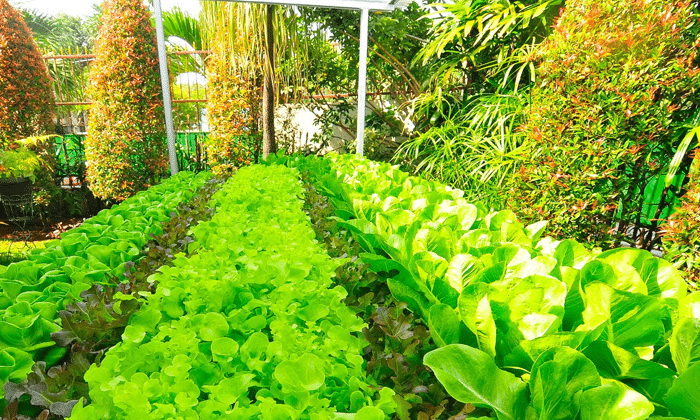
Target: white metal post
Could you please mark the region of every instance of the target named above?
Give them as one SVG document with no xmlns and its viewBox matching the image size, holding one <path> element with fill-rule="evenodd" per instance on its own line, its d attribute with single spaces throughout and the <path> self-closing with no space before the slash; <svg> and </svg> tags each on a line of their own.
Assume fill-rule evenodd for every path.
<svg viewBox="0 0 700 420">
<path fill-rule="evenodd" d="M 175 133 L 172 112 L 172 108 L 170 90 L 170 86 L 164 35 L 161 4 L 160 0 L 153 0 L 154 5 L 157 41 L 160 69 L 161 82 L 163 94 L 163 99 L 169 158 L 171 175 L 177 174 L 179 170 L 178 167 L 175 143 Z"/>
<path fill-rule="evenodd" d="M 365 125 L 366 91 L 367 61 L 369 9 L 363 8 L 361 11 L 360 44 L 359 59 L 358 93 L 357 116 L 356 151 L 359 156 L 363 156 L 364 150 L 364 131 Z"/>
</svg>

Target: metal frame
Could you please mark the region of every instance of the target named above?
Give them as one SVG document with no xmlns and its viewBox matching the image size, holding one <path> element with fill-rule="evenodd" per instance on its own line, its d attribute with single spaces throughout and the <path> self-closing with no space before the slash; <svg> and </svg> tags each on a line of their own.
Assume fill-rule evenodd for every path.
<svg viewBox="0 0 700 420">
<path fill-rule="evenodd" d="M 412 0 L 294 0 L 290 1 L 270 0 L 210 0 L 214 1 L 236 1 L 250 3 L 296 6 L 305 6 L 341 9 L 352 9 L 361 11 L 360 49 L 359 60 L 356 153 L 362 157 L 364 151 L 364 134 L 366 107 L 366 82 L 369 10 L 389 11 L 407 6 Z M 160 66 L 161 81 L 163 92 L 163 97 L 171 174 L 176 174 L 178 170 L 175 142 L 175 134 L 172 113 L 172 102 L 170 96 L 170 89 L 165 47 L 165 43 L 162 20 L 162 10 L 160 0 L 153 0 Z"/>
</svg>

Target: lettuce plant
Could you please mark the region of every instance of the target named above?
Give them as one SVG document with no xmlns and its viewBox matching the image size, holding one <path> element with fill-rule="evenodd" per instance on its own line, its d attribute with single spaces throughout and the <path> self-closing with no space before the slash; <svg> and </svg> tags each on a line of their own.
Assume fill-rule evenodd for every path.
<svg viewBox="0 0 700 420">
<path fill-rule="evenodd" d="M 647 418 L 652 415 L 696 419 L 700 412 L 697 399 L 698 383 L 692 379 L 700 369 L 700 319 L 698 305 L 700 294 L 687 294 L 687 285 L 670 263 L 638 249 L 615 249 L 604 252 L 590 250 L 573 240 L 558 241 L 542 236 L 546 224 L 540 222 L 524 227 L 509 210 L 490 212 L 461 198 L 462 191 L 411 176 L 389 166 L 345 155 L 329 158 L 276 158 L 289 165 L 306 168 L 315 175 L 318 188 L 330 196 L 340 223 L 347 227 L 368 253 L 362 257 L 377 271 L 389 274 L 388 285 L 395 298 L 404 302 L 429 325 L 431 336 L 440 347 L 427 355 L 424 360 L 454 399 L 490 409 L 498 419 L 601 418 Z"/>
<path fill-rule="evenodd" d="M 155 283 L 148 283 L 147 278 L 162 266 L 170 264 L 177 254 L 186 251 L 192 240 L 189 227 L 212 217 L 214 210 L 209 204 L 210 198 L 221 184 L 211 179 L 206 185 L 198 190 L 195 196 L 179 205 L 175 216 L 163 224 L 163 233 L 152 237 L 142 251 L 144 257 L 136 264 L 128 262 L 124 265 L 126 281 L 116 281 L 113 287 L 94 285 L 88 290 L 81 293 L 81 301 L 72 303 L 59 313 L 62 330 L 51 334 L 51 338 L 59 346 L 54 353 L 63 363 L 50 367 L 53 362 L 45 359 L 36 363 L 27 377 L 19 383 L 9 382 L 5 384 L 5 397 L 8 402 L 8 409 L 16 408 L 17 412 L 24 414 L 31 413 L 34 407 L 45 409 L 53 415 L 68 417 L 79 398 L 88 396 L 88 387 L 83 376 L 93 362 L 100 360 L 105 351 L 121 341 L 121 336 L 130 318 L 141 306 L 143 294 L 155 290 Z M 5 418 L 12 419 L 12 415 L 5 414 Z"/>
<path fill-rule="evenodd" d="M 61 239 L 50 244 L 45 249 L 32 251 L 26 260 L 0 268 L 0 347 L 6 351 L 13 350 L 3 361 L 8 376 L 0 376 L 5 381 L 18 379 L 30 371 L 23 362 L 28 354 L 31 359 L 55 363 L 66 350 L 56 348 L 50 334 L 59 331 L 59 311 L 72 302 L 81 300 L 81 293 L 96 284 L 111 285 L 115 279 L 123 278 L 124 264 L 141 258 L 141 250 L 152 234 L 162 233 L 161 222 L 168 220 L 179 203 L 190 198 L 194 193 L 211 175 L 206 174 L 198 175 L 183 173 L 147 191 L 136 195 L 117 206 L 101 212 L 78 227 L 62 234 Z"/>
<path fill-rule="evenodd" d="M 195 239 L 188 247 L 191 256 L 182 255 L 175 259 L 172 267 L 163 267 L 150 280 L 157 283 L 156 291 L 130 320 L 122 336 L 123 341 L 108 351 L 101 363 L 90 368 L 85 376 L 90 388 L 91 405 L 75 407 L 71 419 L 92 419 L 105 416 L 114 419 L 141 418 L 260 419 L 383 419 L 394 410 L 393 392 L 386 388 L 378 392 L 365 375 L 362 353 L 365 343 L 358 335 L 365 324 L 342 302 L 347 293 L 342 287 L 332 287 L 332 276 L 338 265 L 318 245 L 298 197 L 303 195 L 297 172 L 286 168 L 254 166 L 242 169 L 212 198 L 217 210 L 213 218 L 190 229 Z"/>
</svg>

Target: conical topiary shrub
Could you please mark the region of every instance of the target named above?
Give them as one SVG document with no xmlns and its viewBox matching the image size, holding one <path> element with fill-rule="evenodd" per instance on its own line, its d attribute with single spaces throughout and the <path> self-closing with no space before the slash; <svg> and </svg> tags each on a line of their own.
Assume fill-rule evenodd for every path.
<svg viewBox="0 0 700 420">
<path fill-rule="evenodd" d="M 0 148 L 4 148 L 14 140 L 37 135 L 51 133 L 53 126 L 52 118 L 55 106 L 49 74 L 30 30 L 24 21 L 22 14 L 10 5 L 7 0 L 0 0 Z"/>
<path fill-rule="evenodd" d="M 89 93 L 93 101 L 90 111 L 90 124 L 86 143 L 87 177 L 91 189 L 96 196 L 105 200 L 121 201 L 139 191 L 147 188 L 167 175 L 167 163 L 164 120 L 155 33 L 150 20 L 150 13 L 140 0 L 108 0 L 103 3 L 103 13 L 99 34 L 95 42 L 96 58 L 90 69 L 89 82 Z"/>
</svg>

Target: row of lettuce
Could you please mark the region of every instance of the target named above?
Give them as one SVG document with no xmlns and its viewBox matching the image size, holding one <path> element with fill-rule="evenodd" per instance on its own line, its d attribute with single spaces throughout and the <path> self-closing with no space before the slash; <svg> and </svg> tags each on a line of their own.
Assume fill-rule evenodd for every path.
<svg viewBox="0 0 700 420">
<path fill-rule="evenodd" d="M 30 372 L 35 361 L 44 361 L 50 366 L 58 361 L 66 353 L 66 348 L 56 346 L 49 335 L 60 330 L 59 312 L 72 302 L 81 300 L 80 294 L 95 284 L 106 284 L 123 276 L 125 263 L 142 258 L 141 250 L 152 235 L 162 233 L 162 222 L 167 221 L 180 203 L 188 201 L 211 176 L 210 174 L 196 174 L 183 172 L 161 184 L 139 194 L 108 210 L 104 210 L 78 227 L 63 234 L 60 240 L 52 242 L 44 249 L 31 252 L 27 260 L 0 267 L 0 384 L 10 381 L 20 381 Z M 0 388 L 0 399 L 5 392 Z"/>
<path fill-rule="evenodd" d="M 424 321 L 438 347 L 423 359 L 455 400 L 489 408 L 498 419 L 700 418 L 700 293 L 687 294 L 685 282 L 670 264 L 638 249 L 590 251 L 574 241 L 542 237 L 545 223 L 523 227 L 510 211 L 490 212 L 463 199 L 461 191 L 403 173 L 396 168 L 350 156 L 324 158 L 275 156 L 271 161 L 305 171 L 332 202 L 339 221 L 365 249 L 362 259 L 385 277 L 392 294 Z M 128 323 L 121 342 L 85 374 L 92 403 L 75 407 L 71 419 L 144 418 L 383 419 L 397 409 L 392 390 L 379 387 L 364 373 L 363 340 L 357 336 L 365 325 L 343 302 L 347 291 L 331 282 L 338 264 L 318 246 L 299 199 L 303 194 L 297 171 L 275 165 L 241 169 L 210 202 L 217 211 L 211 220 L 192 227 L 189 250 L 148 280 L 158 286 Z M 46 250 L 0 272 L 0 379 L 16 381 L 28 373 L 34 360 L 57 361 L 66 349 L 54 347 L 49 335 L 58 329 L 56 312 L 91 286 L 120 276 L 126 262 L 137 260 L 148 235 L 159 230 L 171 211 L 210 176 L 183 174 L 99 215 Z"/>
<path fill-rule="evenodd" d="M 700 304 L 700 293 L 688 294 L 684 280 L 669 263 L 638 249 L 616 249 L 605 252 L 591 251 L 573 240 L 556 241 L 542 235 L 546 223 L 522 226 L 511 211 L 491 212 L 462 198 L 462 192 L 432 181 L 406 175 L 397 168 L 348 155 L 323 158 L 279 155 L 270 162 L 299 168 L 312 176 L 317 188 L 329 196 L 339 219 L 367 251 L 362 257 L 377 272 L 389 273 L 388 285 L 395 298 L 404 302 L 429 325 L 431 336 L 440 348 L 427 354 L 424 360 L 454 399 L 490 409 L 497 419 L 628 419 L 669 418 L 700 419 Z"/>
<path fill-rule="evenodd" d="M 255 166 L 239 170 L 213 197 L 211 203 L 217 210 L 211 219 L 191 228 L 194 241 L 189 246 L 191 253 L 175 257 L 172 267 L 163 267 L 149 280 L 157 283 L 156 291 L 131 319 L 122 336 L 123 341 L 108 351 L 99 366 L 92 366 L 84 376 L 90 387 L 91 404 L 75 406 L 71 419 L 195 419 L 345 419 L 380 420 L 391 414 L 395 407 L 392 390 L 379 390 L 365 374 L 362 353 L 365 343 L 358 335 L 365 325 L 344 303 L 345 289 L 333 285 L 332 278 L 339 262 L 331 259 L 318 243 L 302 207 L 303 190 L 296 170 L 278 166 Z"/>
</svg>

